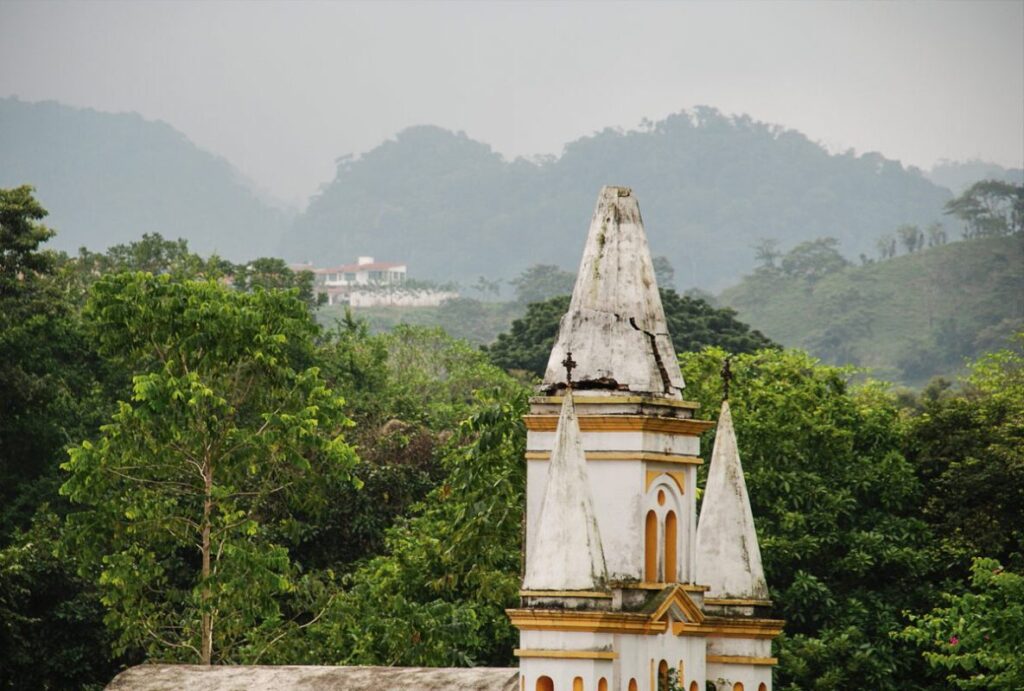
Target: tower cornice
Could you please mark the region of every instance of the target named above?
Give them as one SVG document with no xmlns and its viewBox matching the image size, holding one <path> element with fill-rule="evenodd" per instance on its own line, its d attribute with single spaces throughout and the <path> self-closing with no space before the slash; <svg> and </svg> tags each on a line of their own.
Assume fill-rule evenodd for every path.
<svg viewBox="0 0 1024 691">
<path fill-rule="evenodd" d="M 586 432 L 650 431 L 698 436 L 715 427 L 716 422 L 689 418 L 676 418 L 645 415 L 580 415 L 578 419 L 580 430 Z M 522 417 L 529 431 L 554 431 L 557 427 L 559 416 L 554 414 L 529 414 Z"/>
</svg>

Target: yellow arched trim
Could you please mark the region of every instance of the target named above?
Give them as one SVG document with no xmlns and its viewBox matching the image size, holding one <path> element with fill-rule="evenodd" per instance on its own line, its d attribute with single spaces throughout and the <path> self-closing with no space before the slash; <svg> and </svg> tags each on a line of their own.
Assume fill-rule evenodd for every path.
<svg viewBox="0 0 1024 691">
<path fill-rule="evenodd" d="M 655 480 L 662 475 L 666 475 L 672 478 L 672 479 L 679 490 L 680 494 L 685 494 L 685 473 L 680 471 L 646 470 L 646 484 L 645 491 L 648 491 Z"/>
</svg>

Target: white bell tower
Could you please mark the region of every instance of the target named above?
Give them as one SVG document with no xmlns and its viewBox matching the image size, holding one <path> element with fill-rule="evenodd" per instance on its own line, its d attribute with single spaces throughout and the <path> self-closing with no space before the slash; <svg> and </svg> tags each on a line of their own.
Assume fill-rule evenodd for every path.
<svg viewBox="0 0 1024 691">
<path fill-rule="evenodd" d="M 706 611 L 705 594 L 711 586 L 700 582 L 695 493 L 700 435 L 714 424 L 693 417 L 698 405 L 682 399 L 683 382 L 662 307 L 637 201 L 628 188 L 604 187 L 599 196 L 568 312 L 563 316 L 544 379 L 542 395 L 533 398 L 527 417 L 527 492 L 526 561 L 520 608 L 509 610 L 510 621 L 520 630 L 520 682 L 522 691 L 657 691 L 671 674 L 680 688 L 701 691 L 723 660 L 739 661 L 736 649 L 757 654 L 744 656 L 745 664 L 766 672 L 719 691 L 738 691 L 766 677 L 765 691 L 771 687 L 770 640 L 781 631 L 782 622 L 753 616 L 764 608 Z M 708 639 L 727 641 L 750 636 L 761 644 L 737 648 L 721 643 L 721 654 L 708 658 Z"/>
</svg>

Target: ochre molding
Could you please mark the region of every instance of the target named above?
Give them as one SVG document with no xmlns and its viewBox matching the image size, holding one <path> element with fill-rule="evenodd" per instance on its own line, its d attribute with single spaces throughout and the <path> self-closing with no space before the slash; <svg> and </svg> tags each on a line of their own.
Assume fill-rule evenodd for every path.
<svg viewBox="0 0 1024 691">
<path fill-rule="evenodd" d="M 697 436 L 715 427 L 716 422 L 685 418 L 675 418 L 639 415 L 578 415 L 580 431 L 592 432 L 645 431 Z M 559 417 L 555 414 L 547 415 L 530 414 L 523 416 L 528 431 L 555 431 Z"/>
<path fill-rule="evenodd" d="M 733 664 L 758 665 L 778 665 L 778 658 L 770 657 L 755 657 L 743 656 L 721 655 L 707 655 L 706 659 L 706 663 Z"/>
<path fill-rule="evenodd" d="M 658 452 L 622 450 L 624 451 L 585 451 L 586 461 L 638 461 L 655 462 L 671 464 L 696 465 L 703 465 L 703 459 L 699 456 Z M 550 451 L 535 451 L 526 451 L 525 456 L 526 460 L 548 461 L 550 457 Z"/>
<path fill-rule="evenodd" d="M 680 609 L 689 621 L 688 623 L 699 625 L 706 619 L 703 613 L 686 593 L 685 589 L 680 585 L 676 585 L 671 592 L 651 616 L 652 620 L 661 620 L 674 604 Z"/>
<path fill-rule="evenodd" d="M 771 600 L 734 598 L 713 598 L 705 597 L 704 604 L 714 606 L 737 606 L 760 607 L 769 607 L 773 604 Z"/>
<path fill-rule="evenodd" d="M 608 405 L 641 404 L 696 410 L 700 408 L 699 402 L 663 398 L 650 396 L 630 395 L 621 396 L 617 395 L 601 396 L 573 395 L 573 402 L 578 405 Z M 529 399 L 529 404 L 542 404 L 561 405 L 563 401 L 563 395 L 537 396 Z"/>
<path fill-rule="evenodd" d="M 525 658 L 581 659 L 596 660 L 613 660 L 618 658 L 618 653 L 613 651 L 579 650 L 555 650 L 533 649 L 515 649 L 513 652 L 516 657 Z"/>
<path fill-rule="evenodd" d="M 706 616 L 702 625 L 698 626 L 683 622 L 673 622 L 673 633 L 677 635 L 701 635 L 728 638 L 740 638 L 773 639 L 782 632 L 784 622 L 780 620 L 758 619 L 728 619 L 720 617 Z"/>
<path fill-rule="evenodd" d="M 703 593 L 709 590 L 710 586 L 685 583 L 653 582 L 617 582 L 610 584 L 614 587 L 624 589 L 661 590 L 671 585 L 677 585 L 687 592 L 696 592 Z"/>
<path fill-rule="evenodd" d="M 651 486 L 656 479 L 663 475 L 667 475 L 672 479 L 679 490 L 680 494 L 685 494 L 685 474 L 681 471 L 646 470 L 646 484 L 645 491 L 649 491 Z"/>
<path fill-rule="evenodd" d="M 675 590 L 654 613 L 560 610 L 546 610 L 529 608 L 511 609 L 505 610 L 512 625 L 521 630 L 537 630 L 602 633 L 620 633 L 644 635 L 658 635 L 670 629 L 664 615 L 673 602 L 678 603 L 684 614 L 695 617 L 693 622 L 671 622 L 671 632 L 676 635 L 736 638 L 771 639 L 781 634 L 784 622 L 779 620 L 740 618 L 734 619 L 702 615 L 685 594 L 682 585 L 678 585 Z"/>
<path fill-rule="evenodd" d="M 651 621 L 647 615 L 636 613 L 564 610 L 508 609 L 506 611 L 512 625 L 521 630 L 540 630 L 573 631 L 604 633 L 626 633 L 650 635 L 664 633 L 667 629 L 667 623 L 663 621 Z"/>
<path fill-rule="evenodd" d="M 612 599 L 611 593 L 600 591 L 550 591 L 528 590 L 520 590 L 518 594 L 522 597 L 543 597 L 566 598 L 591 598 Z"/>
</svg>

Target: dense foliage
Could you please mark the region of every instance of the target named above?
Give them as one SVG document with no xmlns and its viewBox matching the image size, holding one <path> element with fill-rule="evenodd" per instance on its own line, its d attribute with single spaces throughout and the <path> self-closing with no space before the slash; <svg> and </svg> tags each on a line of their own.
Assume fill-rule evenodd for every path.
<svg viewBox="0 0 1024 691">
<path fill-rule="evenodd" d="M 714 307 L 701 298 L 681 296 L 671 289 L 661 289 L 661 297 L 673 343 L 678 352 L 698 351 L 707 346 L 718 346 L 734 353 L 752 352 L 760 348 L 773 347 L 774 343 L 762 334 L 736 319 L 734 309 Z M 508 333 L 501 333 L 493 344 L 485 348 L 494 363 L 508 370 L 520 370 L 542 377 L 558 331 L 559 321 L 569 305 L 569 296 L 560 296 L 537 303 L 529 304 L 525 317 L 513 321 Z"/>
<path fill-rule="evenodd" d="M 917 644 L 924 649 L 924 657 L 931 666 L 940 671 L 953 686 L 963 689 L 1024 689 L 1024 596 L 1024 574 L 1005 571 L 995 559 L 976 559 L 972 567 L 971 588 L 963 594 L 944 594 L 943 605 L 921 616 L 911 615 L 912 625 L 903 630 L 902 637 Z"/>
<path fill-rule="evenodd" d="M 288 622 L 284 602 L 302 576 L 287 551 L 331 498 L 327 490 L 344 481 L 356 459 L 340 434 L 346 424 L 341 397 L 327 388 L 317 368 L 309 366 L 315 326 L 304 304 L 288 291 L 237 292 L 217 282 L 181 280 L 144 273 L 124 273 L 107 276 L 94 285 L 83 315 L 98 344 L 97 351 L 134 374 L 131 401 L 122 401 L 97 438 L 70 449 L 70 460 L 62 466 L 71 475 L 60 491 L 87 509 L 70 515 L 69 543 L 81 561 L 80 574 L 97 579 L 107 611 L 106 621 L 118 635 L 115 652 L 144 649 L 148 657 L 206 663 L 249 660 L 281 634 Z"/>
<path fill-rule="evenodd" d="M 99 254 L 55 255 L 40 247 L 50 234 L 29 189 L 0 191 L 0 383 L 7 387 L 0 419 L 0 469 L 4 504 L 0 519 L 0 689 L 98 688 L 122 666 L 147 660 L 412 665 L 513 664 L 515 637 L 503 610 L 516 602 L 521 560 L 525 387 L 489 361 L 496 356 L 434 330 L 406 326 L 378 335 L 348 313 L 329 330 L 315 325 L 303 275 L 287 274 L 275 260 L 256 260 L 241 267 L 193 255 L 185 244 L 153 236 Z M 1024 572 L 1024 358 L 1018 345 L 979 358 L 957 388 L 938 380 L 919 393 L 894 393 L 878 382 L 855 383 L 857 372 L 774 347 L 725 310 L 665 290 L 663 298 L 688 389 L 708 419 L 718 414 L 721 360 L 732 351 L 732 407 L 775 613 L 787 620 L 776 684 L 787 691 L 846 688 L 1013 688 L 1021 685 L 1021 585 Z M 537 302 L 505 341 L 517 361 L 543 365 L 566 298 Z M 791 266 L 805 289 L 818 290 L 832 279 L 806 273 L 807 262 Z M 800 252 L 812 266 L 831 257 L 828 242 Z"/>
<path fill-rule="evenodd" d="M 921 387 L 933 376 L 957 374 L 967 360 L 1001 347 L 1012 334 L 1024 327 L 1024 270 L 1024 232 L 1002 237 L 988 237 L 944 244 L 937 242 L 929 248 L 853 267 L 823 241 L 804 243 L 785 254 L 762 253 L 762 265 L 736 286 L 721 293 L 720 302 L 736 309 L 739 318 L 785 346 L 804 349 L 830 363 L 870 367 L 874 376 Z"/>
<path fill-rule="evenodd" d="M 769 586 L 779 614 L 787 620 L 785 638 L 781 641 L 778 686 L 783 689 L 836 689 L 863 685 L 888 689 L 892 679 L 913 680 L 923 666 L 917 657 L 887 635 L 900 627 L 902 611 L 928 603 L 926 580 L 934 566 L 927 559 L 928 533 L 926 524 L 915 515 L 922 489 L 913 467 L 900 452 L 900 423 L 894 400 L 878 385 L 850 388 L 849 371 L 819 364 L 802 353 L 763 351 L 732 358 L 733 382 L 730 399 Z M 710 350 L 680 358 L 689 396 L 703 403 L 705 412 L 714 415 L 722 393 L 719 372 L 725 352 Z"/>
<path fill-rule="evenodd" d="M 984 237 L 1001 236 L 1024 232 L 1024 184 L 1016 184 L 999 180 L 982 180 L 973 184 L 961 194 L 947 203 L 945 207 L 946 213 L 955 216 L 965 223 L 964 237 Z"/>
</svg>

